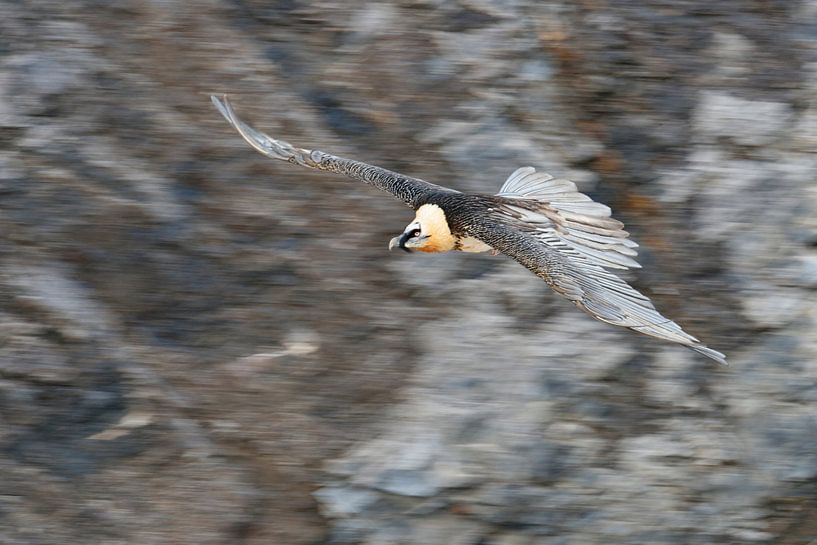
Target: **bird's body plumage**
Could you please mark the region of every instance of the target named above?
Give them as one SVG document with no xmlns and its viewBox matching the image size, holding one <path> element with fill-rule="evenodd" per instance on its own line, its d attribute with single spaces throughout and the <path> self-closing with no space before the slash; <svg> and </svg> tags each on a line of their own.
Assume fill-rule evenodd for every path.
<svg viewBox="0 0 817 545">
<path fill-rule="evenodd" d="M 579 192 L 571 181 L 554 178 L 531 167 L 523 167 L 512 173 L 497 195 L 467 194 L 371 165 L 321 152 L 298 148 L 257 131 L 238 118 L 225 98 L 212 97 L 213 102 L 222 114 L 255 149 L 267 156 L 312 168 L 345 174 L 393 194 L 415 210 L 417 215 L 402 236 L 393 238 L 389 246 L 426 252 L 465 251 L 478 252 L 490 250 L 508 255 L 545 281 L 552 289 L 598 320 L 683 345 L 725 365 L 724 355 L 703 345 L 674 322 L 662 316 L 649 300 L 610 270 L 640 267 L 635 260 L 637 244 L 629 238 L 621 223 L 610 217 L 610 209 Z"/>
</svg>

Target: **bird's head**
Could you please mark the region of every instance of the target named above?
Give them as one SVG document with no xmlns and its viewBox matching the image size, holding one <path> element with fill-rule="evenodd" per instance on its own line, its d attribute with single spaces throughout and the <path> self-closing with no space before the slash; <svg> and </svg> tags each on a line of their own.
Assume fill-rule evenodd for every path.
<svg viewBox="0 0 817 545">
<path fill-rule="evenodd" d="M 453 250 L 455 246 L 455 239 L 450 230 L 443 211 L 440 207 L 432 204 L 425 204 L 418 209 L 414 221 L 407 226 L 402 234 L 391 239 L 389 243 L 389 250 L 398 247 L 408 252 L 414 251 L 431 252 L 442 252 Z"/>
<path fill-rule="evenodd" d="M 402 234 L 391 239 L 389 243 L 389 249 L 391 250 L 398 247 L 408 252 L 415 250 L 423 251 L 423 248 L 431 236 L 423 232 L 420 222 L 414 221 L 406 227 Z"/>
</svg>

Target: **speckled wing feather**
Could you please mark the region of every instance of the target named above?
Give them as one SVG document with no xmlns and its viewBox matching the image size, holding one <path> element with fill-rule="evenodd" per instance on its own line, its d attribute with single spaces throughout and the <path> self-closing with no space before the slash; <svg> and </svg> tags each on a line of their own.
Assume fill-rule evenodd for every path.
<svg viewBox="0 0 817 545">
<path fill-rule="evenodd" d="M 476 223 L 470 234 L 517 261 L 545 280 L 552 289 L 598 320 L 686 346 L 722 364 L 726 364 L 725 355 L 703 345 L 694 337 L 683 331 L 679 325 L 660 314 L 646 297 L 606 268 L 622 269 L 639 265 L 632 260 L 634 243 L 629 241 L 621 223 L 611 218 L 609 208 L 594 202 L 576 191 L 575 185 L 565 180 L 555 180 L 547 175 L 529 176 L 537 173 L 529 168 L 515 172 L 496 197 L 485 197 L 489 215 Z"/>
<path fill-rule="evenodd" d="M 456 191 L 421 180 L 361 162 L 332 155 L 321 151 L 298 148 L 284 141 L 275 139 L 255 129 L 244 122 L 237 116 L 226 97 L 211 96 L 211 100 L 218 110 L 250 145 L 265 156 L 316 169 L 339 173 L 364 182 L 391 193 L 414 208 L 424 198 L 431 193 L 447 192 L 456 194 Z"/>
</svg>

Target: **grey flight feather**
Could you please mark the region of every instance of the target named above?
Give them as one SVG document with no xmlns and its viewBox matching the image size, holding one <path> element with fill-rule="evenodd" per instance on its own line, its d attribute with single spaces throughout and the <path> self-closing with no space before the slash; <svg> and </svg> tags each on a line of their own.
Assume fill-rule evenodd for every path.
<svg viewBox="0 0 817 545">
<path fill-rule="evenodd" d="M 629 234 L 623 228 L 623 224 L 611 217 L 611 209 L 604 204 L 594 202 L 587 196 L 579 192 L 575 184 L 568 180 L 554 178 L 546 173 L 538 172 L 532 167 L 518 168 L 506 181 L 497 196 L 502 198 L 498 211 L 533 228 L 535 236 L 547 244 L 549 240 L 555 238 L 571 247 L 587 259 L 604 267 L 619 269 L 641 268 L 635 260 L 637 244 L 628 238 Z"/>
<path fill-rule="evenodd" d="M 408 177 L 392 171 L 361 162 L 336 156 L 320 151 L 298 148 L 284 141 L 275 139 L 249 126 L 238 117 L 226 97 L 211 96 L 211 100 L 221 114 L 239 133 L 250 145 L 265 156 L 320 170 L 340 173 L 359 180 L 391 193 L 415 209 L 417 203 L 430 193 L 451 192 L 455 191 L 416 178 Z"/>
<path fill-rule="evenodd" d="M 620 222 L 610 217 L 610 209 L 579 192 L 571 181 L 558 179 L 529 167 L 520 168 L 509 177 L 496 196 L 466 194 L 364 163 L 316 151 L 301 149 L 257 131 L 239 119 L 225 97 L 211 96 L 212 101 L 219 111 L 251 146 L 266 156 L 311 168 L 344 174 L 391 193 L 416 209 L 427 202 L 441 206 L 453 235 L 474 237 L 514 259 L 541 278 L 555 291 L 598 320 L 683 345 L 726 366 L 726 359 L 722 353 L 706 347 L 656 310 L 651 301 L 609 270 L 640 267 L 635 260 L 637 244 L 629 239 Z"/>
</svg>

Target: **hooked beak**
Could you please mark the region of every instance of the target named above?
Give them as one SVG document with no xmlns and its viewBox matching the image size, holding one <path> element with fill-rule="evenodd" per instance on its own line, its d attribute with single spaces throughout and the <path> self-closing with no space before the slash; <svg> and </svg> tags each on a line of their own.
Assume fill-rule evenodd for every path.
<svg viewBox="0 0 817 545">
<path fill-rule="evenodd" d="M 392 238 L 389 243 L 389 250 L 391 251 L 393 248 L 398 247 L 409 253 L 412 251 L 405 246 L 405 242 L 409 239 L 409 233 L 403 233 L 402 235 Z"/>
</svg>

